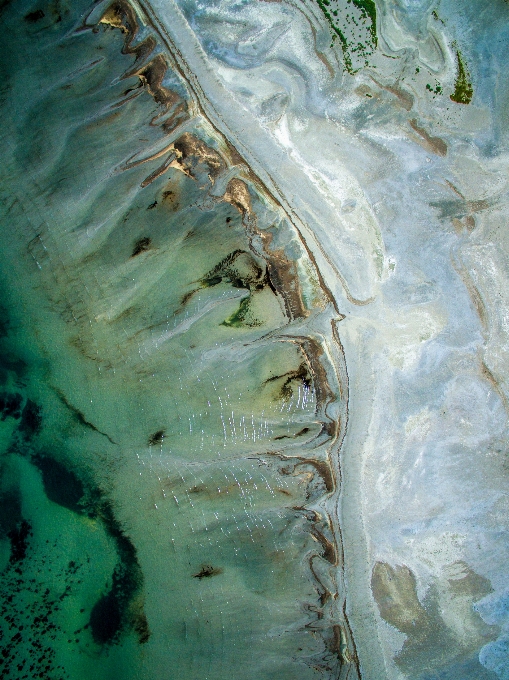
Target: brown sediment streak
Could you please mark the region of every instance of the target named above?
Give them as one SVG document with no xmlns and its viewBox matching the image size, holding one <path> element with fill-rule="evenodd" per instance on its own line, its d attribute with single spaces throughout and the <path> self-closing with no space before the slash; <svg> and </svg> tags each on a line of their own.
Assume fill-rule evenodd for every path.
<svg viewBox="0 0 509 680">
<path fill-rule="evenodd" d="M 315 522 L 319 522 L 322 520 L 322 516 L 315 510 L 307 508 L 304 506 L 292 506 L 292 509 L 303 514 L 309 521 Z"/>
<path fill-rule="evenodd" d="M 243 217 L 249 216 L 252 211 L 251 199 L 248 188 L 245 182 L 237 178 L 232 178 L 228 184 L 223 199 L 238 209 L 241 213 Z"/>
<path fill-rule="evenodd" d="M 335 489 L 335 484 L 334 475 L 330 464 L 326 461 L 322 461 L 312 458 L 300 457 L 296 459 L 300 461 L 295 466 L 296 468 L 302 465 L 309 465 L 315 468 L 315 469 L 321 477 L 324 483 L 327 493 L 332 493 Z"/>
<path fill-rule="evenodd" d="M 324 351 L 322 347 L 318 341 L 312 338 L 302 338 L 302 347 L 311 369 L 317 402 L 324 407 L 333 400 L 335 396 L 330 387 L 325 369 L 321 361 Z"/>
<path fill-rule="evenodd" d="M 333 542 L 328 539 L 315 525 L 310 530 L 311 535 L 317 540 L 322 547 L 323 551 L 322 557 L 332 565 L 337 566 L 338 564 L 337 554 L 336 547 Z"/>
<path fill-rule="evenodd" d="M 314 49 L 317 56 L 327 69 L 332 78 L 335 74 L 334 69 L 328 60 L 323 52 L 318 49 L 317 42 L 317 33 L 315 28 L 307 16 L 303 11 L 302 13 L 307 20 L 310 26 L 311 31 L 313 35 L 314 45 Z"/>
<path fill-rule="evenodd" d="M 509 412 L 509 405 L 507 397 L 496 378 L 487 366 L 484 360 L 481 360 L 481 369 L 483 377 L 489 382 L 500 398 L 503 404 L 505 409 Z"/>
<path fill-rule="evenodd" d="M 318 277 L 319 284 L 326 298 L 332 305 L 336 313 L 344 318 L 344 315 L 341 315 L 338 308 L 337 303 L 330 289 L 325 282 L 317 264 L 316 259 L 310 248 L 309 248 L 305 239 L 302 234 L 301 236 L 300 234 L 302 243 Z"/>
<path fill-rule="evenodd" d="M 344 622 L 344 630 L 347 640 L 348 646 L 346 650 L 346 656 L 344 653 L 344 657 L 349 656 L 348 661 L 353 664 L 357 671 L 359 679 L 361 677 L 360 666 L 355 642 L 349 623 L 347 611 L 346 600 L 343 603 L 342 611 Z M 350 654 L 349 648 L 353 649 L 353 654 Z"/>
<path fill-rule="evenodd" d="M 193 171 L 198 163 L 203 163 L 207 165 L 209 170 L 209 175 L 212 181 L 226 168 L 226 164 L 221 155 L 196 136 L 188 132 L 182 135 L 174 142 L 173 146 L 177 153 L 177 163 L 188 175 L 194 178 Z"/>
<path fill-rule="evenodd" d="M 380 82 L 371 74 L 370 75 L 371 79 L 381 88 L 396 96 L 405 110 L 410 111 L 412 108 L 414 101 L 414 97 L 408 92 L 400 88 L 395 85 L 392 86 L 384 85 Z"/>
<path fill-rule="evenodd" d="M 485 305 L 478 289 L 473 281 L 471 276 L 461 260 L 460 255 L 453 250 L 451 255 L 451 259 L 453 267 L 461 277 L 467 289 L 472 302 L 483 326 L 486 332 L 487 327 L 487 313 Z"/>
<path fill-rule="evenodd" d="M 341 666 L 345 663 L 350 663 L 351 659 L 348 652 L 346 634 L 344 628 L 338 624 L 333 624 L 331 628 L 331 635 L 327 642 L 328 651 L 337 658 Z"/>
<path fill-rule="evenodd" d="M 154 181 L 168 170 L 174 160 L 174 156 L 171 152 L 161 166 L 160 166 L 153 172 L 144 180 L 142 182 L 140 186 L 143 188 L 147 186 Z"/>
<path fill-rule="evenodd" d="M 319 593 L 319 598 L 322 608 L 333 596 L 330 590 L 325 585 L 316 571 L 313 564 L 315 560 L 318 556 L 314 554 L 309 557 L 308 563 L 309 568 L 318 587 Z"/>
<path fill-rule="evenodd" d="M 324 351 L 320 343 L 315 339 L 311 337 L 299 336 L 291 336 L 286 335 L 278 337 L 282 340 L 292 342 L 298 345 L 306 358 L 313 380 L 313 386 L 317 402 L 317 410 L 324 412 L 327 404 L 334 400 L 335 396 L 330 387 L 326 371 L 321 361 Z"/>
<path fill-rule="evenodd" d="M 267 450 L 266 455 L 279 458 L 282 461 L 286 461 L 293 464 L 293 470 L 295 471 L 297 467 L 304 466 L 312 466 L 322 479 L 326 489 L 326 493 L 331 494 L 335 491 L 336 487 L 335 475 L 330 463 L 326 460 L 320 460 L 316 458 L 307 458 L 303 456 L 297 456 L 287 455 L 279 451 L 268 452 Z M 308 512 L 310 511 L 306 508 L 297 508 L 300 510 Z"/>
<path fill-rule="evenodd" d="M 174 128 L 174 119 L 181 120 L 185 117 L 189 117 L 186 104 L 179 94 L 161 85 L 169 66 L 163 54 L 156 55 L 149 63 L 145 63 L 156 47 L 157 43 L 156 38 L 150 35 L 137 45 L 131 45 L 135 39 L 139 29 L 135 13 L 129 3 L 122 0 L 118 0 L 110 5 L 99 20 L 99 24 L 108 25 L 121 31 L 125 35 L 122 53 L 128 55 L 133 55 L 135 59 L 134 66 L 123 74 L 123 79 L 137 76 L 147 91 L 154 99 L 156 103 L 162 105 L 167 112 L 174 106 L 174 110 L 170 119 L 166 119 L 162 126 L 164 131 L 167 132 Z M 158 114 L 157 119 L 162 115 Z"/>
<path fill-rule="evenodd" d="M 445 182 L 452 191 L 461 198 L 461 199 L 466 200 L 465 197 L 459 190 L 456 186 L 452 184 L 449 180 L 445 179 Z"/>
<path fill-rule="evenodd" d="M 439 137 L 435 137 L 430 135 L 425 129 L 419 126 L 416 119 L 411 119 L 409 123 L 413 130 L 418 133 L 421 138 L 425 141 L 427 147 L 433 152 L 438 155 L 443 157 L 446 156 L 448 148 L 446 143 Z"/>
<path fill-rule="evenodd" d="M 338 320 L 331 320 L 331 329 L 333 338 L 341 357 L 341 363 L 340 367 L 341 375 L 338 376 L 337 383 L 341 399 L 342 399 L 345 404 L 345 423 L 343 423 L 343 435 L 348 421 L 348 400 L 349 378 L 345 357 L 344 347 L 341 341 L 337 327 Z"/>
<path fill-rule="evenodd" d="M 476 200 L 474 201 L 469 201 L 467 202 L 467 206 L 471 212 L 480 212 L 489 208 L 490 207 L 490 203 L 488 201 L 484 200 Z"/>
<path fill-rule="evenodd" d="M 109 108 L 112 109 L 116 109 L 124 105 L 138 97 L 142 92 L 144 90 L 136 88 L 127 92 L 133 92 L 124 98 L 112 104 Z"/>
<path fill-rule="evenodd" d="M 302 292 L 295 265 L 286 255 L 282 249 L 273 250 L 269 248 L 272 240 L 272 234 L 265 231 L 256 230 L 262 241 L 267 258 L 267 265 L 268 275 L 271 285 L 283 299 L 287 316 L 291 320 L 302 318 L 306 318 L 309 314 L 305 307 L 302 296 Z"/>
<path fill-rule="evenodd" d="M 168 67 L 165 59 L 163 55 L 159 54 L 147 64 L 131 75 L 137 75 L 145 86 L 147 90 L 157 103 L 167 108 L 181 101 L 178 94 L 166 88 L 162 84 L 163 80 Z"/>
</svg>

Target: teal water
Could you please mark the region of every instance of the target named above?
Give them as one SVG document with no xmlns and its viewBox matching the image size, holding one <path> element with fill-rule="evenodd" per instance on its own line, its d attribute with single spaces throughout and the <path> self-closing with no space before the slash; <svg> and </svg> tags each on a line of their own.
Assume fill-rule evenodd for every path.
<svg viewBox="0 0 509 680">
<path fill-rule="evenodd" d="M 56 2 L 34 6 L 26 1 L 2 5 L 2 144 L 0 273 L 2 284 L 0 542 L 2 597 L 1 678 L 122 678 L 171 679 L 356 677 L 356 661 L 347 622 L 342 613 L 341 538 L 335 510 L 340 487 L 336 453 L 347 421 L 346 376 L 333 322 L 338 314 L 292 223 L 230 143 L 207 121 L 193 90 L 141 14 L 121 3 L 96 5 Z"/>
</svg>

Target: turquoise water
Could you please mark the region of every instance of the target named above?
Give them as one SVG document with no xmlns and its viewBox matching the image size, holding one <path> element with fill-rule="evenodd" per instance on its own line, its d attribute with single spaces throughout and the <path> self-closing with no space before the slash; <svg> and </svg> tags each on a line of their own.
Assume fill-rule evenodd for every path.
<svg viewBox="0 0 509 680">
<path fill-rule="evenodd" d="M 341 539 L 334 510 L 339 491 L 335 452 L 346 421 L 346 390 L 341 351 L 331 330 L 337 315 L 292 224 L 237 153 L 206 119 L 192 90 L 142 17 L 121 3 L 92 10 L 86 2 L 40 4 L 21 2 L 2 7 L 2 245 L 0 261 L 2 291 L 0 545 L 2 592 L 2 673 L 3 678 L 184 678 L 278 678 L 356 677 L 347 621 L 339 618 Z"/>
</svg>

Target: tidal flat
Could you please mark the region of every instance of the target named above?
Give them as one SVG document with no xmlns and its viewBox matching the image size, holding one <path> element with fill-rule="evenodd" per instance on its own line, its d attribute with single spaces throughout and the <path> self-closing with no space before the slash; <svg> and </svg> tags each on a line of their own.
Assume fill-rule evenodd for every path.
<svg viewBox="0 0 509 680">
<path fill-rule="evenodd" d="M 192 87 L 140 8 L 119 2 L 68 7 L 50 6 L 35 13 L 27 3 L 4 8 L 7 62 L 4 98 L 6 159 L 2 186 L 3 220 L 2 280 L 5 293 L 3 396 L 3 590 L 6 594 L 2 677 L 107 678 L 221 678 L 236 667 L 247 677 L 306 678 L 342 666 L 349 634 L 347 618 L 336 620 L 341 539 L 337 515 L 337 450 L 346 425 L 345 371 L 341 345 L 334 333 L 338 313 L 309 251 L 286 213 L 229 141 L 210 123 Z"/>
<path fill-rule="evenodd" d="M 20 1 L 2 3 L 0 226 L 0 574 L 2 597 L 0 679 L 247 680 L 508 680 L 507 512 L 508 309 L 508 110 L 509 6 L 507 2 L 351 1 L 80 0 Z"/>
</svg>

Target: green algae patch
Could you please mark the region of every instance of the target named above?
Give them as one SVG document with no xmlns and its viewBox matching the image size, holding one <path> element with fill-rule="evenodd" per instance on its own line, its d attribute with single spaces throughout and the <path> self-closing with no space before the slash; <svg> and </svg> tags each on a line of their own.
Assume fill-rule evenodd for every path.
<svg viewBox="0 0 509 680">
<path fill-rule="evenodd" d="M 436 81 L 434 86 L 430 84 L 426 84 L 426 90 L 436 95 L 438 94 L 442 94 L 443 93 L 443 89 L 439 82 L 437 81 Z"/>
<path fill-rule="evenodd" d="M 340 40 L 346 68 L 351 75 L 353 71 L 351 59 L 348 53 L 348 43 L 342 32 L 335 23 L 332 15 L 327 8 L 330 4 L 329 0 L 317 0 L 317 3 L 322 11 L 328 22 L 332 35 L 332 42 L 331 47 L 336 37 Z"/>
<path fill-rule="evenodd" d="M 456 78 L 454 91 L 450 96 L 451 100 L 457 103 L 464 104 L 468 104 L 471 102 L 473 95 L 473 89 L 468 71 L 459 51 L 456 51 L 458 73 Z"/>
<path fill-rule="evenodd" d="M 368 59 L 376 49 L 377 45 L 376 20 L 376 6 L 374 0 L 349 0 L 345 3 L 337 0 L 315 0 L 328 22 L 332 37 L 332 45 L 336 39 L 340 40 L 346 71 L 352 75 L 369 64 Z"/>
<path fill-rule="evenodd" d="M 374 47 L 378 46 L 377 45 L 376 20 L 376 6 L 374 0 L 352 0 L 352 3 L 360 10 L 364 17 L 370 18 L 371 24 L 370 29 L 371 37 Z"/>
<path fill-rule="evenodd" d="M 223 326 L 238 328 L 246 326 L 249 327 L 253 327 L 261 325 L 260 321 L 252 317 L 250 306 L 251 304 L 251 295 L 242 300 L 237 311 L 232 314 L 229 318 L 222 322 Z"/>
</svg>

